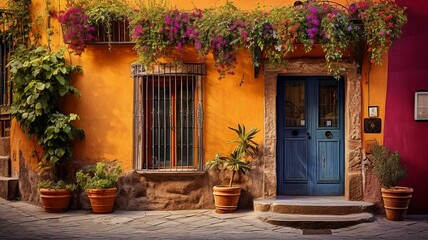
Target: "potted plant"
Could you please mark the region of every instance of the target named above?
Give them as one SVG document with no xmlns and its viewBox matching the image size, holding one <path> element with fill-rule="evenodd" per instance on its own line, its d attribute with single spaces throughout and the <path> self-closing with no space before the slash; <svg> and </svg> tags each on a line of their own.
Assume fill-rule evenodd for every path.
<svg viewBox="0 0 428 240">
<path fill-rule="evenodd" d="M 74 184 L 66 184 L 64 180 L 55 181 L 49 180 L 39 181 L 38 185 L 40 193 L 43 208 L 46 212 L 55 213 L 59 212 L 63 212 L 67 210 L 72 196 L 72 192 L 78 187 Z"/>
<path fill-rule="evenodd" d="M 94 213 L 109 213 L 113 211 L 113 207 L 116 196 L 117 188 L 116 188 L 120 173 L 122 172 L 120 166 L 114 162 L 110 164 L 106 164 L 105 162 L 99 162 L 94 166 L 92 166 L 85 170 L 81 170 L 76 173 L 77 182 L 80 187 L 87 192 L 89 198 L 91 203 L 92 209 Z"/>
<path fill-rule="evenodd" d="M 11 114 L 18 121 L 21 128 L 31 140 L 37 141 L 43 151 L 43 157 L 39 156 L 38 147 L 33 150 L 39 162 L 39 168 L 44 172 L 48 173 L 48 180 L 42 181 L 38 184 L 40 189 L 41 199 L 45 212 L 59 212 L 67 210 L 71 195 L 72 185 L 66 184 L 66 180 L 70 181 L 70 175 L 68 169 L 69 162 L 72 158 L 72 149 L 71 144 L 76 137 L 83 138 L 83 130 L 73 126 L 72 122 L 79 119 L 78 115 L 72 113 L 66 114 L 59 112 L 60 98 L 70 93 L 78 93 L 78 90 L 71 85 L 71 74 L 81 71 L 80 67 L 70 65 L 66 63 L 63 49 L 59 51 L 50 51 L 48 47 L 42 46 L 37 48 L 20 46 L 13 50 L 9 64 L 14 90 L 14 103 L 11 107 Z M 61 197 L 60 198 L 50 196 L 53 194 Z"/>
<path fill-rule="evenodd" d="M 230 171 L 231 173 L 230 179 L 228 185 L 218 185 L 213 187 L 213 191 L 216 210 L 217 213 L 230 213 L 236 211 L 242 187 L 233 185 L 234 178 L 237 173 L 245 173 L 251 170 L 251 163 L 249 162 L 250 158 L 256 154 L 258 145 L 257 143 L 252 140 L 259 131 L 258 129 L 252 128 L 247 132 L 245 126 L 238 124 L 238 129 L 228 127 L 237 134 L 237 138 L 229 143 L 236 143 L 237 145 L 231 153 L 227 156 L 221 156 L 218 152 L 213 159 L 206 163 L 207 169 L 218 169 L 221 171 Z"/>
<path fill-rule="evenodd" d="M 400 155 L 396 150 L 393 154 L 387 146 L 377 145 L 373 147 L 371 159 L 373 163 L 373 170 L 374 174 L 377 178 L 382 186 L 381 190 L 387 219 L 395 221 L 404 219 L 413 191 L 413 189 L 409 187 L 405 187 L 397 186 L 398 182 L 406 176 L 406 170 L 400 160 Z"/>
</svg>

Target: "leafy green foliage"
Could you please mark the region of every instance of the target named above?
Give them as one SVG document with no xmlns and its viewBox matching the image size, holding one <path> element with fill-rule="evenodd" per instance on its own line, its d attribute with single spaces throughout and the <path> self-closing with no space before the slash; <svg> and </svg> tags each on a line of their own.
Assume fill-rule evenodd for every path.
<svg viewBox="0 0 428 240">
<path fill-rule="evenodd" d="M 129 17 L 130 23 L 131 36 L 135 44 L 135 49 L 140 56 L 139 61 L 149 67 L 159 59 L 170 55 L 176 47 L 180 52 L 183 45 L 193 46 L 197 52 L 200 60 L 205 60 L 207 54 L 212 53 L 214 59 L 213 64 L 220 75 L 219 79 L 223 78 L 228 74 L 232 74 L 237 62 L 237 55 L 240 49 L 247 48 L 250 52 L 254 66 L 259 67 L 263 60 L 262 56 L 275 67 L 285 68 L 288 55 L 296 49 L 295 43 L 302 43 L 307 53 L 317 44 L 321 44 L 325 56 L 328 72 L 338 78 L 342 70 L 340 63 L 344 53 L 352 45 L 359 45 L 361 40 L 366 40 L 371 61 L 379 64 L 383 53 L 387 52 L 393 40 L 399 37 L 402 27 L 407 20 L 404 12 L 405 8 L 400 7 L 392 0 L 383 0 L 377 1 L 365 0 L 350 4 L 348 11 L 337 8 L 325 1 L 319 1 L 309 0 L 297 6 L 286 6 L 274 7 L 268 12 L 263 10 L 259 7 L 252 11 L 245 11 L 238 8 L 231 1 L 226 1 L 225 5 L 206 9 L 194 9 L 190 11 L 176 9 L 172 10 L 168 7 L 165 0 L 153 0 L 141 1 L 137 10 L 133 10 L 121 0 L 103 0 L 99 1 L 79 0 L 71 0 L 75 5 L 82 6 L 88 15 L 90 23 L 101 23 L 109 28 L 111 20 Z M 355 20 L 364 24 L 364 28 L 353 22 Z"/>
<path fill-rule="evenodd" d="M 8 9 L 10 10 L 11 15 L 10 17 L 2 18 L 2 22 L 8 26 L 7 29 L 2 29 L 0 35 L 5 39 L 12 41 L 17 45 L 23 44 L 25 45 L 29 43 L 30 34 L 32 23 L 30 17 L 29 7 L 31 3 L 31 0 L 7 0 Z"/>
<path fill-rule="evenodd" d="M 48 124 L 41 139 L 41 143 L 44 147 L 45 153 L 44 158 L 52 164 L 55 164 L 62 159 L 71 157 L 72 153 L 71 142 L 77 137 L 82 138 L 84 134 L 82 129 L 76 128 L 71 124 L 71 122 L 79 119 L 78 115 L 72 114 L 66 115 L 62 113 L 57 112 L 52 115 L 48 121 Z"/>
<path fill-rule="evenodd" d="M 107 164 L 104 162 L 98 162 L 95 166 L 91 166 L 88 170 L 81 170 L 76 173 L 77 182 L 80 187 L 84 190 L 91 189 L 103 189 L 116 187 L 119 177 L 122 171 L 120 165 L 115 163 Z"/>
<path fill-rule="evenodd" d="M 253 140 L 255 136 L 259 131 L 258 129 L 252 128 L 247 132 L 245 126 L 238 124 L 238 129 L 228 127 L 237 134 L 237 138 L 227 143 L 236 143 L 237 145 L 231 153 L 227 156 L 221 156 L 218 152 L 214 158 L 206 163 L 207 169 L 218 169 L 221 171 L 229 170 L 232 174 L 230 181 L 229 186 L 232 187 L 234 177 L 236 173 L 240 173 L 244 174 L 251 170 L 251 164 L 249 158 L 254 156 L 258 150 L 258 144 Z"/>
<path fill-rule="evenodd" d="M 321 26 L 324 32 L 324 37 L 322 45 L 322 48 L 325 53 L 325 58 L 327 65 L 328 71 L 338 78 L 341 71 L 345 70 L 336 63 L 343 57 L 343 52 L 349 47 L 352 40 L 352 32 L 354 32 L 349 19 L 344 13 L 339 13 L 339 10 L 335 10 L 328 14 L 323 18 L 321 22 Z"/>
<path fill-rule="evenodd" d="M 117 0 L 98 0 L 96 1 L 85 1 L 90 3 L 85 5 L 86 12 L 89 18 L 89 23 L 93 25 L 99 24 L 105 28 L 108 38 L 109 46 L 110 46 L 112 35 L 112 22 L 118 20 L 122 21 L 130 15 L 132 11 L 131 8 L 126 5 L 123 1 Z"/>
<path fill-rule="evenodd" d="M 30 135 L 34 133 L 39 140 L 44 132 L 44 126 L 51 116 L 58 108 L 59 98 L 68 93 L 78 93 L 78 90 L 70 85 L 71 77 L 71 73 L 75 71 L 80 71 L 79 67 L 72 66 L 65 64 L 64 51 L 56 52 L 49 52 L 45 47 L 41 47 L 34 49 L 28 49 L 25 47 L 20 47 L 14 51 L 9 63 L 11 75 L 11 79 L 14 85 L 14 104 L 11 109 L 12 115 L 20 122 L 21 128 Z"/>
<path fill-rule="evenodd" d="M 167 10 L 166 4 L 150 4 L 150 1 L 148 6 L 142 5 L 140 6 L 140 10 L 133 13 L 130 23 L 131 34 L 133 37 L 136 44 L 134 48 L 140 56 L 139 61 L 147 66 L 149 66 L 165 53 L 168 51 L 168 47 L 170 43 L 169 39 L 165 38 L 161 33 L 164 27 L 161 23 L 165 21 L 165 13 Z"/>
<path fill-rule="evenodd" d="M 373 171 L 380 183 L 383 187 L 390 188 L 396 186 L 400 180 L 402 180 L 406 175 L 406 170 L 402 164 L 400 160 L 400 156 L 397 151 L 392 153 L 388 147 L 380 145 L 373 146 L 373 151 L 372 155 L 370 159 L 373 164 Z"/>
<path fill-rule="evenodd" d="M 202 60 L 211 50 L 214 58 L 214 66 L 220 75 L 220 79 L 225 77 L 226 73 L 234 74 L 232 70 L 234 69 L 237 61 L 237 53 L 239 49 L 245 46 L 245 42 L 248 34 L 248 24 L 247 26 L 248 13 L 240 10 L 231 2 L 227 1 L 225 5 L 214 8 L 206 9 L 202 12 L 203 16 L 195 21 L 195 28 L 201 31 L 197 43 L 201 45 L 196 47 Z"/>
<path fill-rule="evenodd" d="M 11 109 L 11 114 L 19 123 L 22 130 L 26 133 L 28 137 L 34 136 L 39 142 L 45 154 L 43 160 L 39 163 L 41 167 L 49 167 L 59 177 L 59 168 L 65 160 L 72 159 L 71 143 L 75 137 L 83 137 L 83 131 L 72 126 L 71 122 L 78 119 L 77 114 L 72 114 L 66 115 L 59 112 L 59 104 L 60 98 L 70 93 L 74 93 L 79 94 L 78 90 L 71 85 L 71 74 L 81 71 L 80 67 L 65 64 L 64 51 L 52 52 L 45 47 L 29 48 L 22 46 L 14 50 L 9 63 L 11 75 L 11 79 L 14 85 L 14 103 Z"/>
<path fill-rule="evenodd" d="M 373 4 L 368 9 L 364 11 L 364 17 L 363 21 L 365 30 L 364 33 L 367 43 L 370 56 L 371 62 L 380 65 L 381 63 L 383 54 L 387 52 L 392 43 L 392 41 L 398 38 L 401 34 L 403 25 L 407 22 L 407 18 L 404 12 L 405 8 L 398 6 L 396 2 L 392 0 L 383 0 L 375 4 Z"/>
<path fill-rule="evenodd" d="M 61 12 L 59 20 L 63 27 L 64 35 L 64 40 L 69 43 L 69 48 L 73 50 L 76 55 L 80 56 L 84 51 L 86 47 L 86 43 L 93 40 L 92 32 L 95 30 L 95 26 L 102 28 L 106 32 L 108 40 L 109 48 L 111 47 L 113 21 L 123 21 L 129 17 L 132 12 L 131 8 L 125 4 L 125 1 L 117 0 L 99 0 L 95 1 L 85 0 L 72 0 L 68 2 L 66 10 Z"/>
<path fill-rule="evenodd" d="M 39 181 L 38 186 L 39 188 L 52 189 L 67 189 L 71 191 L 74 191 L 77 187 L 77 185 L 75 184 L 67 184 L 65 181 L 61 180 L 55 182 L 51 180 L 50 180 Z"/>
</svg>

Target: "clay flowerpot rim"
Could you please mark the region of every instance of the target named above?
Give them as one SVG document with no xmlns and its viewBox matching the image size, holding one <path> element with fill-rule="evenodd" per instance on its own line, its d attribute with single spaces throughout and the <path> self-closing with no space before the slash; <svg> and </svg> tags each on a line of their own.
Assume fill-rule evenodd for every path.
<svg viewBox="0 0 428 240">
<path fill-rule="evenodd" d="M 241 188 L 243 187 L 237 186 L 235 185 L 231 187 L 228 185 L 216 185 L 212 188 L 231 188 L 238 189 L 236 188 Z"/>
<path fill-rule="evenodd" d="M 413 192 L 413 188 L 409 187 L 396 186 L 391 188 L 386 188 L 382 187 L 381 190 L 383 192 L 411 192 L 411 193 Z"/>
<path fill-rule="evenodd" d="M 45 192 L 69 192 L 71 193 L 72 191 L 68 189 L 64 188 L 57 189 L 53 188 L 39 188 L 39 191 L 42 192 L 42 191 Z"/>
<path fill-rule="evenodd" d="M 87 192 L 96 192 L 111 191 L 117 191 L 117 188 L 113 187 L 115 188 L 110 188 L 94 189 L 86 189 Z"/>
</svg>

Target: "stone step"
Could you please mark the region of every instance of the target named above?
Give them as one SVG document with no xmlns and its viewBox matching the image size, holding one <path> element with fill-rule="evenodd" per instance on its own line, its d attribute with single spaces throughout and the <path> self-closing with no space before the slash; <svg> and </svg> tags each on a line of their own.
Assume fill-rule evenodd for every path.
<svg viewBox="0 0 428 240">
<path fill-rule="evenodd" d="M 11 177 L 11 158 L 8 156 L 0 156 L 0 176 L 3 177 Z"/>
<path fill-rule="evenodd" d="M 296 214 L 287 214 L 267 212 L 257 212 L 257 218 L 265 222 L 276 225 L 291 227 L 301 229 L 335 229 L 354 225 L 365 222 L 370 222 L 374 220 L 373 214 L 369 213 L 363 213 L 340 215 L 318 215 Z"/>
<path fill-rule="evenodd" d="M 0 137 L 0 156 L 10 156 L 10 137 Z"/>
<path fill-rule="evenodd" d="M 301 196 L 297 197 L 293 196 L 280 196 L 273 199 L 258 199 L 254 200 L 254 210 L 257 212 L 267 212 L 287 214 L 314 215 L 342 215 L 373 212 L 374 208 L 374 204 L 360 201 L 348 201 L 341 197 L 326 197 L 322 196 L 318 197 L 306 196 Z"/>
<path fill-rule="evenodd" d="M 18 186 L 19 180 L 18 178 L 4 177 L 0 177 L 0 197 L 1 197 L 8 200 L 16 200 L 19 196 L 19 188 Z"/>
</svg>

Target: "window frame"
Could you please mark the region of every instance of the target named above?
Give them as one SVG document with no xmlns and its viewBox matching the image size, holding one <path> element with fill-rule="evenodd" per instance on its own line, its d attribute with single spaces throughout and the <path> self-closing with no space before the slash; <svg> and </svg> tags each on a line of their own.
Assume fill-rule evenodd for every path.
<svg viewBox="0 0 428 240">
<path fill-rule="evenodd" d="M 147 172 L 185 172 L 202 171 L 203 163 L 203 142 L 202 133 L 203 117 L 202 102 L 203 98 L 202 91 L 203 76 L 205 75 L 205 64 L 185 64 L 181 65 L 167 64 L 161 64 L 155 66 L 150 70 L 141 65 L 132 65 L 132 72 L 134 79 L 134 169 L 138 171 Z M 162 86 L 168 84 L 170 99 L 168 114 L 171 112 L 171 119 L 167 120 L 172 122 L 168 133 L 171 146 L 169 150 L 170 157 L 169 164 L 165 166 L 166 158 L 162 161 L 163 165 L 154 166 L 152 155 L 154 145 L 149 141 L 153 141 L 153 131 L 149 130 L 155 126 L 150 123 L 146 124 L 154 119 L 150 114 L 153 106 L 152 102 L 154 99 L 151 91 L 154 84 L 158 84 L 162 91 L 167 91 Z M 177 114 L 178 105 L 177 88 L 183 85 L 188 86 L 189 82 L 192 87 L 192 121 L 192 151 L 191 155 L 193 159 L 189 159 L 181 160 L 181 167 L 178 163 L 178 129 Z M 184 79 L 185 82 L 177 83 L 172 86 L 171 82 Z M 143 92 L 150 90 L 148 95 Z M 167 129 L 168 125 L 162 126 Z M 151 103 L 145 102 L 147 99 Z M 148 97 L 148 99 L 143 98 Z"/>
</svg>

